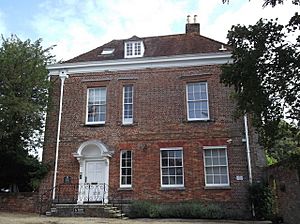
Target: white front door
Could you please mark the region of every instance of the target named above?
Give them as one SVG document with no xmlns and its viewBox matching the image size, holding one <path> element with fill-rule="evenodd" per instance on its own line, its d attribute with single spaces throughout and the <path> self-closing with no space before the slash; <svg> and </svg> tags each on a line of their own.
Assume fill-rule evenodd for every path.
<svg viewBox="0 0 300 224">
<path fill-rule="evenodd" d="M 81 187 L 80 191 L 82 195 L 83 202 L 96 202 L 105 203 L 107 202 L 108 188 L 107 182 L 108 172 L 108 166 L 106 161 L 100 160 L 102 161 L 86 161 L 85 164 L 85 172 L 84 183 Z"/>
<path fill-rule="evenodd" d="M 106 176 L 105 174 L 106 166 L 105 161 L 87 161 L 86 164 L 86 170 L 85 183 L 94 184 L 105 183 Z"/>
</svg>

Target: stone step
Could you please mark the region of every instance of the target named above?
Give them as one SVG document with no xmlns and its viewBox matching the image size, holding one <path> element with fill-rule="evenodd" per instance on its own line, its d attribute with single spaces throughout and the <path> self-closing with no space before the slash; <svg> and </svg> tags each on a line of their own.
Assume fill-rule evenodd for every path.
<svg viewBox="0 0 300 224">
<path fill-rule="evenodd" d="M 125 214 L 124 214 L 116 207 L 109 204 L 85 204 L 81 205 L 75 204 L 53 204 L 49 212 L 45 213 L 49 216 L 66 217 L 96 217 L 117 218 L 121 218 L 125 217 Z"/>
</svg>

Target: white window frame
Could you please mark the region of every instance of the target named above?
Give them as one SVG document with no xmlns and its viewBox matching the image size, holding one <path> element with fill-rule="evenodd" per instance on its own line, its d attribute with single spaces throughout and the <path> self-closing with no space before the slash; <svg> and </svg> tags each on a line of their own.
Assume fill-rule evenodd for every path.
<svg viewBox="0 0 300 224">
<path fill-rule="evenodd" d="M 122 122 L 124 125 L 133 124 L 134 109 L 133 105 L 134 95 L 133 96 L 134 92 L 134 88 L 132 84 L 128 84 L 130 85 L 124 85 L 123 88 L 123 105 L 122 118 Z M 131 87 L 132 97 L 131 102 L 133 103 L 125 103 L 125 88 L 127 87 Z M 132 117 L 130 118 L 125 118 L 125 105 L 132 105 Z"/>
<path fill-rule="evenodd" d="M 132 150 L 125 150 L 121 150 L 120 155 L 120 188 L 130 188 L 132 187 L 133 177 L 133 171 L 132 173 L 133 169 L 132 167 L 133 159 L 133 155 Z M 131 184 L 122 184 L 122 168 L 127 168 L 125 169 L 130 168 L 131 170 Z M 122 156 L 122 152 L 127 152 L 129 151 L 131 154 L 131 165 L 129 168 L 128 166 L 124 167 L 122 165 L 122 160 L 123 160 Z M 127 174 L 126 176 L 128 176 Z"/>
<path fill-rule="evenodd" d="M 124 58 L 130 58 L 143 57 L 145 49 L 144 50 L 144 45 L 142 41 L 127 41 L 129 42 L 125 42 L 124 47 Z M 127 49 L 127 45 L 131 45 L 132 47 L 132 54 L 130 55 L 128 54 Z M 135 49 L 136 48 L 139 43 L 140 45 L 140 50 L 139 54 L 136 54 Z"/>
<path fill-rule="evenodd" d="M 207 81 L 201 81 L 197 82 L 190 82 L 186 84 L 186 99 L 187 115 L 188 121 L 195 121 L 204 120 L 208 120 L 210 119 L 209 104 L 208 89 L 208 85 Z M 202 99 L 194 100 L 194 102 L 201 101 L 206 101 L 207 105 L 207 110 L 208 116 L 205 118 L 190 118 L 189 111 L 190 107 L 189 109 L 189 102 L 192 101 L 188 99 L 188 88 L 189 84 L 194 84 L 197 83 L 205 83 L 206 87 L 206 94 L 207 98 L 206 99 Z"/>
<path fill-rule="evenodd" d="M 228 163 L 227 146 L 203 146 L 203 162 L 204 166 L 205 182 L 205 186 L 210 187 L 226 187 L 230 186 L 229 170 Z M 225 150 L 226 162 L 227 181 L 227 184 L 207 184 L 207 180 L 206 167 L 221 167 L 219 166 L 215 166 L 211 165 L 211 166 L 206 165 L 205 158 L 205 150 L 207 150 L 208 149 L 212 149 L 210 150 L 219 149 L 223 149 Z"/>
<path fill-rule="evenodd" d="M 93 89 L 105 89 L 105 104 L 102 104 L 99 106 L 104 105 L 106 106 L 107 105 L 106 101 L 107 103 L 107 88 L 102 86 L 103 87 L 99 87 L 87 88 L 86 99 L 86 124 L 105 124 L 105 122 L 107 114 L 107 107 L 105 110 L 105 120 L 103 121 L 93 121 L 95 122 L 88 121 L 88 114 L 89 94 L 90 94 L 89 91 Z"/>
<path fill-rule="evenodd" d="M 185 184 L 184 177 L 184 159 L 183 148 L 181 147 L 172 147 L 170 148 L 160 148 L 160 173 L 161 187 L 166 188 L 180 188 L 184 187 L 184 182 Z M 173 184 L 171 185 L 167 184 L 163 184 L 162 165 L 162 151 L 175 151 L 173 150 L 181 151 L 182 153 L 182 184 Z M 176 167 L 175 165 L 174 168 Z"/>
</svg>

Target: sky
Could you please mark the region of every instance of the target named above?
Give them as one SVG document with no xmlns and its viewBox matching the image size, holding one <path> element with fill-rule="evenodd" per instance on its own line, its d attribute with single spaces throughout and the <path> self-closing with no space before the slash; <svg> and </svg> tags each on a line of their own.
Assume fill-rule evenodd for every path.
<svg viewBox="0 0 300 224">
<path fill-rule="evenodd" d="M 0 33 L 6 37 L 15 34 L 23 40 L 29 39 L 33 41 L 42 38 L 44 48 L 56 45 L 51 54 L 56 55 L 56 60 L 66 60 L 93 49 L 106 43 L 114 39 L 127 39 L 134 35 L 143 37 L 176 34 L 185 33 L 186 15 L 198 15 L 197 20 L 200 24 L 201 34 L 216 40 L 227 43 L 226 36 L 232 25 L 239 24 L 249 25 L 254 24 L 261 18 L 278 18 L 282 23 L 286 23 L 294 12 L 299 11 L 299 7 L 291 5 L 289 0 L 282 6 L 262 8 L 263 0 L 230 0 L 230 4 L 222 4 L 222 0 L 102 0 L 0 0 Z"/>
</svg>

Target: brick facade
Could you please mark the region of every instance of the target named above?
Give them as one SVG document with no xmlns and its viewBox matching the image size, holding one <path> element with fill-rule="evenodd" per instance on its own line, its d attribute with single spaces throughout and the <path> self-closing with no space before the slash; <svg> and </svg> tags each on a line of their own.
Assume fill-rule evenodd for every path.
<svg viewBox="0 0 300 224">
<path fill-rule="evenodd" d="M 248 172 L 245 142 L 241 141 L 244 137 L 243 120 L 235 120 L 233 116 L 234 104 L 230 97 L 231 90 L 221 85 L 219 81 L 219 76 L 221 72 L 219 64 L 202 66 L 175 68 L 154 68 L 126 71 L 112 71 L 93 73 L 72 74 L 65 80 L 57 179 L 57 184 L 63 183 L 64 176 L 70 176 L 73 183 L 78 183 L 79 175 L 79 163 L 73 155 L 78 149 L 82 143 L 91 140 L 99 140 L 114 152 L 109 162 L 109 188 L 122 193 L 124 198 L 131 200 L 152 200 L 160 202 L 172 202 L 194 200 L 208 201 L 228 204 L 230 208 L 235 208 L 237 212 L 250 214 L 247 201 Z M 230 187 L 209 189 L 205 187 L 203 153 L 203 146 L 227 146 Z M 51 94 L 52 100 L 47 117 L 43 162 L 51 165 L 51 169 L 41 186 L 41 192 L 52 187 L 58 114 L 59 108 L 60 80 L 57 76 L 52 76 L 53 89 Z M 160 148 L 167 147 L 183 147 L 184 188 L 176 189 L 162 189 L 160 185 Z M 205 80 L 208 85 L 210 121 L 196 121 L 192 122 L 187 120 L 186 97 L 186 83 Z M 107 86 L 107 98 L 106 121 L 104 125 L 85 125 L 86 112 L 87 88 Z M 133 171 L 132 189 L 120 190 L 120 150 L 132 150 L 133 160 L 132 173 Z M 134 123 L 130 125 L 122 125 L 122 89 L 124 84 L 134 84 Z M 252 156 L 254 179 L 259 179 L 262 162 L 258 162 L 257 158 L 261 158 L 261 152 L 255 141 L 255 135 L 252 131 L 250 137 Z M 236 180 L 236 176 L 243 176 L 243 180 Z"/>
</svg>

